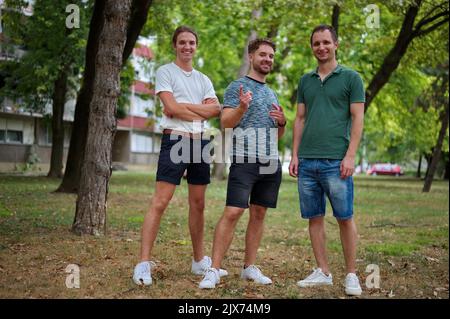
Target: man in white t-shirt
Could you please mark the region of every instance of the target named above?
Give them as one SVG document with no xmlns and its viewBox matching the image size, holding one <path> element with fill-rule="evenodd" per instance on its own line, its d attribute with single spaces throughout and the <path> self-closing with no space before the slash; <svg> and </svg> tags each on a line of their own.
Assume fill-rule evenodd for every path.
<svg viewBox="0 0 450 319">
<path fill-rule="evenodd" d="M 134 282 L 139 285 L 152 285 L 151 271 L 155 264 L 150 259 L 151 252 L 160 224 L 161 218 L 182 178 L 186 170 L 189 195 L 189 226 L 193 249 L 193 257 L 191 270 L 194 274 L 201 275 L 211 266 L 211 258 L 204 255 L 204 246 L 203 242 L 205 193 L 207 185 L 210 181 L 210 171 L 209 160 L 203 158 L 202 154 L 204 149 L 210 141 L 203 136 L 203 121 L 219 115 L 221 110 L 221 106 L 215 94 L 214 88 L 210 80 L 207 76 L 193 68 L 192 61 L 197 48 L 198 37 L 195 31 L 188 27 L 182 26 L 175 30 L 172 40 L 176 55 L 175 61 L 158 68 L 156 75 L 156 93 L 159 97 L 163 105 L 164 113 L 161 125 L 163 132 L 160 155 L 158 165 L 155 190 L 150 208 L 145 216 L 142 231 L 140 262 L 135 266 L 133 278 Z M 221 275 L 227 275 L 226 271 L 221 270 Z"/>
</svg>

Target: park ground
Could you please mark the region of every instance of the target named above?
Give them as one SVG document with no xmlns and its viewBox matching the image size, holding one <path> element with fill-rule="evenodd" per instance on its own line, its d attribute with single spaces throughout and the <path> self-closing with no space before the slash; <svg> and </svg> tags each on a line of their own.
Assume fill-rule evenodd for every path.
<svg viewBox="0 0 450 319">
<path fill-rule="evenodd" d="M 266 220 L 265 232 L 258 254 L 258 266 L 274 280 L 271 286 L 260 286 L 240 280 L 239 275 L 243 262 L 245 229 L 249 214 L 244 214 L 237 227 L 232 245 L 223 263 L 230 275 L 222 280 L 217 289 L 210 291 L 199 290 L 197 286 L 201 278 L 190 273 L 191 245 L 187 223 L 187 187 L 183 180 L 163 218 L 153 255 L 157 266 L 154 272 L 154 284 L 150 287 L 136 287 L 131 279 L 133 267 L 137 261 L 140 244 L 140 228 L 154 189 L 155 174 L 143 172 L 113 172 L 109 190 L 107 220 L 108 232 L 105 237 L 77 236 L 70 232 L 75 210 L 75 195 L 53 193 L 60 181 L 37 176 L 0 175 L 0 298 L 266 298 L 300 299 L 307 298 L 346 298 L 342 284 L 345 272 L 338 227 L 328 208 L 326 220 L 329 260 L 334 279 L 334 286 L 319 288 L 298 288 L 296 282 L 306 276 L 314 266 L 314 259 L 310 246 L 306 221 L 299 218 L 298 194 L 295 180 L 285 174 L 280 192 L 278 208 L 269 210 Z M 449 298 L 449 181 L 434 181 L 430 194 L 421 193 L 423 181 L 406 177 L 395 178 L 381 177 L 355 177 L 355 219 L 358 226 L 359 238 L 357 267 L 363 288 L 362 298 Z M 226 181 L 214 181 L 208 189 L 205 216 L 205 235 L 206 253 L 210 255 L 214 227 L 223 210 L 226 192 Z M 70 289 L 66 287 L 66 267 L 71 264 L 79 265 L 80 272 L 80 288 Z M 368 288 L 365 281 L 372 273 L 365 270 L 372 264 L 378 265 L 380 276 L 379 288 Z"/>
</svg>

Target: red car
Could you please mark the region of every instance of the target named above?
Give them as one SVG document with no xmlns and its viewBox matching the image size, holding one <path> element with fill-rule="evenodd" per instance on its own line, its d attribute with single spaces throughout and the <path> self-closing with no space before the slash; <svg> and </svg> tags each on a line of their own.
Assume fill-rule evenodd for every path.
<svg viewBox="0 0 450 319">
<path fill-rule="evenodd" d="M 382 164 L 378 163 L 380 164 L 375 164 L 370 167 L 367 171 L 367 174 L 375 176 L 376 175 L 388 175 L 399 176 L 404 174 L 403 170 L 400 165 L 395 164 L 385 163 Z"/>
</svg>

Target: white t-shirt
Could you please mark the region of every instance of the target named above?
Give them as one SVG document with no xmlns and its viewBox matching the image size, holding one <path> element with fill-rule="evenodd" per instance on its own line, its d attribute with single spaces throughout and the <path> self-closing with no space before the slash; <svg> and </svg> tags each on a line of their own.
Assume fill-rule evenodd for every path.
<svg viewBox="0 0 450 319">
<path fill-rule="evenodd" d="M 204 99 L 209 98 L 217 98 L 214 89 L 213 84 L 207 76 L 196 70 L 194 68 L 188 77 L 189 73 L 184 71 L 173 62 L 159 67 L 156 73 L 156 84 L 155 93 L 158 94 L 164 91 L 171 92 L 178 103 L 201 104 Z M 199 121 L 195 123 L 191 121 L 185 121 L 174 117 L 170 118 L 163 114 L 162 120 L 160 125 L 164 129 L 171 129 L 191 133 L 203 130 L 203 124 Z"/>
</svg>

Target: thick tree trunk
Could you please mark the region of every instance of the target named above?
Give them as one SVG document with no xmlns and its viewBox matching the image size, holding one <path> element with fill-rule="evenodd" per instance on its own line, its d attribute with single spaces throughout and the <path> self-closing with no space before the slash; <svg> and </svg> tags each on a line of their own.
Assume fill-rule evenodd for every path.
<svg viewBox="0 0 450 319">
<path fill-rule="evenodd" d="M 63 163 L 64 141 L 64 125 L 63 121 L 64 111 L 64 107 L 66 99 L 67 84 L 68 78 L 68 71 L 65 67 L 60 73 L 54 84 L 54 91 L 52 101 L 52 143 L 50 167 L 47 177 L 60 178 L 63 176 Z"/>
<path fill-rule="evenodd" d="M 82 161 L 84 157 L 88 126 L 89 110 L 89 105 L 92 99 L 92 93 L 95 74 L 95 62 L 100 32 L 103 25 L 103 13 L 106 1 L 104 0 L 96 0 L 89 30 L 89 36 L 86 51 L 86 55 L 85 70 L 82 87 L 77 98 L 73 127 L 70 144 L 64 176 L 61 184 L 56 192 L 77 193 L 80 179 Z M 147 16 L 152 0 L 133 0 L 132 13 L 128 26 L 127 35 L 127 40 L 122 57 L 123 62 L 127 60 L 146 21 Z"/>
<path fill-rule="evenodd" d="M 446 134 L 449 122 L 449 108 L 448 103 L 440 116 L 441 123 L 441 127 L 436 145 L 433 152 L 431 163 L 427 171 L 427 176 L 426 174 L 424 186 L 422 192 L 430 192 L 431 187 L 438 163 L 441 157 L 442 147 Z"/>
<path fill-rule="evenodd" d="M 104 18 L 105 0 L 97 0 L 94 6 L 93 13 L 90 24 L 88 40 L 86 49 L 85 68 L 82 85 L 79 93 L 77 99 L 69 149 L 67 158 L 65 171 L 63 179 L 59 187 L 55 192 L 73 193 L 77 193 L 79 183 L 82 160 L 84 156 L 88 125 L 89 113 L 89 105 L 91 101 L 94 81 L 96 71 L 95 66 L 96 55 L 98 50 L 100 34 L 104 23 Z"/>
<path fill-rule="evenodd" d="M 112 146 L 117 123 L 115 116 L 118 97 L 120 93 L 120 72 L 122 65 L 122 58 L 127 36 L 127 23 L 129 19 L 131 10 L 131 0 L 111 0 L 106 3 L 104 13 L 104 22 L 100 36 L 96 62 L 96 72 L 90 110 L 87 141 L 84 160 L 81 171 L 80 185 L 78 193 L 75 218 L 72 229 L 76 234 L 104 235 L 106 230 L 106 207 L 109 179 L 111 174 Z"/>
</svg>

